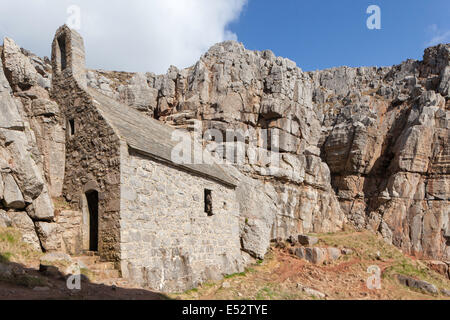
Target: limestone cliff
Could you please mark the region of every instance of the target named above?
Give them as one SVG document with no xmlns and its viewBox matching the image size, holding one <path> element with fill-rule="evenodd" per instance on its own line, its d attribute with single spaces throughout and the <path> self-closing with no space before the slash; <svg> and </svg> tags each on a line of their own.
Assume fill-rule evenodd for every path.
<svg viewBox="0 0 450 320">
<path fill-rule="evenodd" d="M 34 56 L 26 56 L 12 39 L 5 38 L 4 45 L 1 49 L 2 67 L 0 71 L 0 187 L 0 225 L 17 227 L 23 234 L 24 240 L 37 249 L 52 250 L 58 249 L 51 240 L 56 234 L 54 207 L 51 196 L 59 196 L 64 171 L 64 130 L 60 124 L 59 107 L 50 100 L 48 90 L 48 78 L 50 69 L 44 61 Z"/>
<path fill-rule="evenodd" d="M 326 232 L 339 229 L 347 219 L 358 228 L 369 228 L 382 234 L 385 239 L 409 253 L 429 258 L 450 259 L 449 203 L 450 193 L 449 170 L 449 132 L 450 45 L 440 45 L 426 50 L 423 61 L 409 60 L 393 67 L 338 68 L 313 72 L 303 72 L 290 60 L 277 57 L 270 51 L 259 52 L 249 51 L 236 42 L 226 42 L 213 46 L 193 67 L 182 70 L 171 67 L 166 75 L 114 73 L 90 71 L 89 85 L 167 123 L 180 127 L 187 127 L 202 119 L 203 130 L 214 128 L 224 131 L 228 129 L 251 130 L 258 138 L 265 127 L 279 129 L 281 169 L 274 173 L 264 169 L 267 162 L 249 163 L 248 153 L 245 163 L 235 166 L 243 176 L 240 194 L 241 205 L 243 249 L 262 257 L 269 239 L 288 236 L 300 232 Z"/>
<path fill-rule="evenodd" d="M 304 72 L 292 61 L 277 57 L 270 51 L 257 52 L 247 50 L 237 42 L 225 42 L 214 46 L 192 67 L 182 70 L 171 67 L 165 75 L 90 70 L 87 74 L 87 85 L 102 92 L 170 125 L 190 130 L 200 123 L 201 130 L 216 129 L 222 132 L 233 129 L 251 133 L 244 144 L 245 159 L 229 171 L 241 182 L 237 191 L 240 203 L 242 249 L 255 257 L 263 257 L 272 239 L 285 238 L 300 233 L 338 231 L 349 221 L 358 228 L 369 228 L 382 234 L 386 240 L 417 256 L 446 260 L 450 259 L 449 187 L 450 151 L 449 143 L 450 45 L 442 45 L 427 49 L 423 61 L 407 61 L 397 66 L 380 68 L 342 68 L 313 72 Z M 17 219 L 16 225 L 27 230 L 31 242 L 48 250 L 70 246 L 60 244 L 61 224 L 54 216 L 50 197 L 61 196 L 64 166 L 65 124 L 59 112 L 59 107 L 49 97 L 51 70 L 48 62 L 18 48 L 11 40 L 6 39 L 2 52 L 3 67 L 0 71 L 0 107 L 4 115 L 0 119 L 0 157 L 4 191 L 0 188 L 0 225 L 3 216 Z M 254 144 L 262 155 L 270 146 L 261 142 L 266 129 L 274 129 L 278 142 L 279 170 L 271 170 L 269 158 L 261 157 L 253 162 L 247 145 Z M 220 157 L 232 145 L 225 141 L 212 150 Z"/>
</svg>

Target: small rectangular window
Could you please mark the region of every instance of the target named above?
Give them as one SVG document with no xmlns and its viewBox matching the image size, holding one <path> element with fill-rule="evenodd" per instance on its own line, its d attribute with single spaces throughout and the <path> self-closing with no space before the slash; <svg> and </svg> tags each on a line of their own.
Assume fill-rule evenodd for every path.
<svg viewBox="0 0 450 320">
<path fill-rule="evenodd" d="M 75 133 L 75 124 L 74 119 L 70 119 L 69 122 L 69 130 L 70 136 L 73 136 Z"/>
<path fill-rule="evenodd" d="M 205 212 L 209 215 L 207 216 L 211 216 L 213 215 L 212 198 L 212 192 L 211 190 L 205 189 L 204 194 L 205 208 Z"/>
</svg>

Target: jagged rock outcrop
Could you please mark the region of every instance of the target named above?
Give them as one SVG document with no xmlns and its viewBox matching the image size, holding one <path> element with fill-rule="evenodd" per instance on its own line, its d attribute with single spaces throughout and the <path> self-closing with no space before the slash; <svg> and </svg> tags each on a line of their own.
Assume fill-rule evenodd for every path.
<svg viewBox="0 0 450 320">
<path fill-rule="evenodd" d="M 315 88 L 314 101 L 323 125 L 321 150 L 322 156 L 330 167 L 333 185 L 343 209 L 351 221 L 360 228 L 368 227 L 380 232 L 386 240 L 414 255 L 448 259 L 450 253 L 448 244 L 450 183 L 448 160 L 450 156 L 448 142 L 450 131 L 448 93 L 441 89 L 446 88 L 449 45 L 442 45 L 425 50 L 424 61 L 407 61 L 391 68 L 340 68 L 310 73 Z"/>
<path fill-rule="evenodd" d="M 359 228 L 369 228 L 380 233 L 389 242 L 416 256 L 444 260 L 450 259 L 450 207 L 449 148 L 450 48 L 448 44 L 427 48 L 423 61 L 409 60 L 395 67 L 337 68 L 313 72 L 304 72 L 292 61 L 277 57 L 270 51 L 257 52 L 246 50 L 242 44 L 231 41 L 215 45 L 192 67 L 182 70 L 171 67 L 166 74 L 112 72 L 91 70 L 87 74 L 87 85 L 100 91 L 170 125 L 192 131 L 198 127 L 201 134 L 196 137 L 220 159 L 233 152 L 243 151 L 244 157 L 230 167 L 230 174 L 240 181 L 237 192 L 240 204 L 242 250 L 257 258 L 263 258 L 271 240 L 313 232 L 328 232 L 340 230 L 347 221 Z M 64 231 L 66 227 L 77 233 L 70 210 L 55 218 L 51 197 L 61 197 L 64 178 L 65 137 L 66 123 L 57 104 L 49 96 L 52 73 L 48 59 L 42 59 L 18 47 L 11 39 L 5 39 L 1 54 L 3 67 L 0 71 L 0 186 L 0 223 L 21 227 L 30 243 L 48 250 L 72 250 L 76 246 Z M 221 132 L 225 138 L 231 129 L 245 137 L 234 145 L 235 136 L 223 141 L 214 141 L 204 133 Z"/>
<path fill-rule="evenodd" d="M 243 248 L 257 257 L 263 255 L 268 238 L 285 237 L 298 233 L 333 231 L 339 229 L 347 219 L 359 228 L 370 228 L 382 234 L 386 240 L 415 255 L 449 260 L 449 152 L 449 44 L 426 49 L 423 61 L 409 60 L 395 67 L 337 68 L 313 72 L 302 72 L 291 60 L 275 57 L 270 51 L 258 52 L 249 51 L 236 42 L 226 42 L 214 46 L 192 67 L 181 71 L 172 66 L 165 75 L 146 74 L 148 87 L 156 91 L 149 95 L 142 74 L 120 76 L 110 73 L 100 89 L 171 125 L 191 129 L 199 119 L 203 133 L 211 128 L 224 132 L 229 129 L 252 132 L 244 144 L 245 160 L 235 165 L 241 175 L 243 195 L 241 202 Z M 257 161 L 251 161 L 250 151 L 268 150 L 261 142 L 264 129 L 273 129 L 279 141 L 279 170 L 270 170 L 270 159 L 258 156 Z M 221 157 L 230 145 L 224 143 L 214 149 Z M 92 78 L 105 77 L 105 73 L 92 72 Z M 122 95 L 114 89 L 119 81 Z M 261 192 L 249 192 L 250 188 Z"/>
<path fill-rule="evenodd" d="M 30 60 L 11 39 L 5 38 L 4 45 L 1 49 L 2 68 L 0 68 L 0 180 L 2 185 L 0 195 L 3 225 L 15 227 L 21 231 L 25 241 L 37 249 L 41 249 L 42 239 L 38 238 L 37 229 L 39 223 L 46 223 L 53 224 L 54 218 L 54 206 L 48 188 L 52 180 L 47 180 L 44 172 L 43 163 L 50 161 L 56 150 L 51 147 L 47 150 L 47 154 L 42 154 L 41 142 L 47 139 L 51 139 L 51 135 L 38 127 L 35 118 L 39 116 L 46 117 L 51 113 L 42 106 L 50 103 L 55 111 L 58 107 L 49 100 L 49 96 L 45 86 L 44 76 L 38 73 L 34 65 L 45 65 L 38 59 Z M 51 126 L 50 121 L 42 121 L 46 126 Z M 64 153 L 60 154 L 55 155 L 64 158 Z"/>
</svg>

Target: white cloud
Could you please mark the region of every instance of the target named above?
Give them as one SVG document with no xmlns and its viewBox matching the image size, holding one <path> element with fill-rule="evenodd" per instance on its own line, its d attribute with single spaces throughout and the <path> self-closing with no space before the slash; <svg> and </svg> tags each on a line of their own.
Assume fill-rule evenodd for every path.
<svg viewBox="0 0 450 320">
<path fill-rule="evenodd" d="M 112 70 L 165 72 L 171 64 L 181 68 L 192 65 L 213 44 L 226 40 L 237 39 L 237 35 L 227 29 L 228 24 L 238 18 L 247 0 L 89 0 L 15 0 L 0 4 L 0 36 L 10 36 L 21 46 L 41 56 L 50 55 L 50 46 L 56 29 L 67 21 L 70 15 L 66 11 L 73 3 L 81 8 L 81 33 L 85 40 L 88 67 Z"/>
<path fill-rule="evenodd" d="M 432 34 L 432 38 L 426 45 L 426 47 L 434 46 L 443 43 L 449 43 L 450 41 L 450 30 L 442 30 L 435 24 L 432 25 L 428 27 L 428 32 Z"/>
</svg>

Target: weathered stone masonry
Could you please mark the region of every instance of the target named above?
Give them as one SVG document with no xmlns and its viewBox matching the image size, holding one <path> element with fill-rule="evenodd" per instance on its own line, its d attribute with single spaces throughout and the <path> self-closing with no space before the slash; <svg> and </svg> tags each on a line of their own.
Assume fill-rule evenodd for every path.
<svg viewBox="0 0 450 320">
<path fill-rule="evenodd" d="M 93 104 L 93 99 L 85 92 L 84 57 L 84 48 L 82 39 L 77 33 L 66 27 L 62 27 L 57 31 L 53 45 L 52 58 L 54 71 L 53 84 L 53 96 L 62 108 L 66 119 L 67 134 L 66 153 L 66 167 L 63 192 L 66 199 L 76 206 L 83 210 L 83 227 L 81 228 L 78 252 L 89 249 L 86 210 L 86 192 L 97 190 L 99 196 L 98 211 L 99 221 L 98 240 L 99 253 L 106 260 L 118 261 L 120 251 L 119 242 L 119 214 L 120 174 L 119 155 L 120 145 L 119 140 L 114 131 L 103 118 Z M 61 70 L 60 56 L 61 52 L 59 46 L 61 37 L 65 37 L 66 51 L 66 70 Z"/>
<path fill-rule="evenodd" d="M 220 279 L 223 275 L 242 271 L 243 267 L 240 249 L 239 224 L 239 206 L 237 202 L 234 189 L 164 164 L 156 162 L 131 150 L 130 155 L 122 157 L 121 227 L 122 271 L 125 276 L 133 274 L 135 283 L 144 284 L 160 290 L 183 290 L 187 287 L 192 288 L 208 279 Z M 212 190 L 213 208 L 213 215 L 209 217 L 205 210 L 204 189 Z"/>
<path fill-rule="evenodd" d="M 52 61 L 55 72 L 53 79 L 53 97 L 62 107 L 66 120 L 66 166 L 63 193 L 66 199 L 82 211 L 75 217 L 65 217 L 65 220 L 81 221 L 77 238 L 73 242 L 80 244 L 76 251 L 98 251 L 103 260 L 116 262 L 124 277 L 130 279 L 137 284 L 167 291 L 182 290 L 194 287 L 208 279 L 218 279 L 227 274 L 242 271 L 244 265 L 240 246 L 239 207 L 236 197 L 236 182 L 217 165 L 177 165 L 171 162 L 171 151 L 175 144 L 171 139 L 172 129 L 153 119 L 144 117 L 135 110 L 86 87 L 84 69 L 84 49 L 81 37 L 75 32 L 63 26 L 57 31 L 53 45 Z M 208 214 L 205 209 L 205 196 L 209 191 L 212 195 L 213 214 Z M 92 192 L 99 195 L 94 200 L 90 199 Z"/>
</svg>

